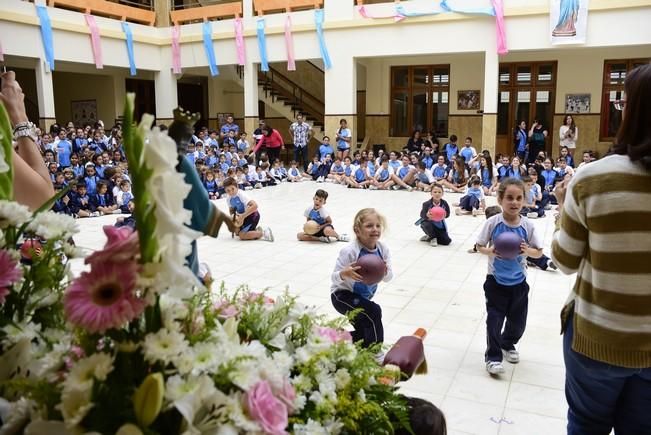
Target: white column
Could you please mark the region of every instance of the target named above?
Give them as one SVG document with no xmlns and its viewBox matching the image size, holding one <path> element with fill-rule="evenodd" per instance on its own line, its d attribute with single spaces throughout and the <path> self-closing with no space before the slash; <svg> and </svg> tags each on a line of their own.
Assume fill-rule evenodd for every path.
<svg viewBox="0 0 651 435">
<path fill-rule="evenodd" d="M 485 52 L 484 77 L 484 85 L 483 108 L 485 114 L 496 114 L 498 105 L 498 86 L 499 64 L 499 58 L 497 52 L 494 50 L 490 49 Z"/>
<path fill-rule="evenodd" d="M 332 67 L 324 71 L 325 87 L 325 115 L 352 114 L 356 114 L 356 103 L 357 85 L 356 62 L 352 57 L 343 55 L 337 56 L 331 50 Z"/>
<path fill-rule="evenodd" d="M 243 83 L 244 81 L 244 117 L 258 117 L 258 103 L 259 99 L 258 90 L 258 65 L 252 62 L 247 62 L 244 67 Z"/>
<path fill-rule="evenodd" d="M 41 60 L 37 60 L 35 71 L 39 114 L 39 123 L 42 128 L 48 128 L 55 123 L 55 108 L 54 99 L 53 80 L 52 73 L 46 65 L 45 61 Z"/>
<path fill-rule="evenodd" d="M 171 121 L 173 118 L 173 111 L 178 105 L 177 79 L 170 68 L 165 67 L 160 71 L 155 73 L 155 86 L 156 108 L 156 118 L 161 121 L 165 122 L 167 120 Z"/>
</svg>

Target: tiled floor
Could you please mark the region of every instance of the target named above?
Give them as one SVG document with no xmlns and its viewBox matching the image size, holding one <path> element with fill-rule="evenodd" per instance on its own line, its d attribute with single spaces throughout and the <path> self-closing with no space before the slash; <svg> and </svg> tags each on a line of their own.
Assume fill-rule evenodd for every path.
<svg viewBox="0 0 651 435">
<path fill-rule="evenodd" d="M 425 342 L 430 374 L 413 377 L 401 387 L 405 393 L 429 399 L 445 411 L 450 434 L 509 434 L 536 435 L 564 433 L 566 406 L 563 390 L 564 374 L 561 344 L 559 312 L 572 284 L 572 278 L 558 272 L 530 269 L 528 279 L 531 289 L 527 330 L 519 346 L 522 361 L 516 366 L 505 363 L 506 375 L 494 380 L 485 371 L 483 360 L 485 344 L 485 313 L 482 285 L 485 278 L 486 260 L 481 254 L 467 254 L 484 221 L 484 217 L 453 216 L 447 221 L 453 242 L 451 246 L 434 248 L 418 240 L 422 234 L 414 224 L 428 194 L 402 191 L 363 191 L 344 188 L 338 185 L 305 183 L 287 184 L 246 193 L 259 204 L 263 225 L 272 226 L 276 241 L 272 243 L 260 241 L 244 242 L 235 239 L 225 230 L 215 239 L 204 237 L 198 242 L 201 260 L 209 264 L 216 278 L 230 288 L 243 284 L 259 289 L 270 287 L 270 293 L 282 292 L 286 286 L 305 303 L 315 305 L 324 313 L 337 316 L 329 301 L 330 275 L 342 243 L 329 244 L 296 242 L 296 234 L 304 224 L 303 211 L 310 205 L 315 188 L 322 188 L 331 193 L 325 208 L 331 213 L 336 230 L 352 234 L 352 217 L 362 207 L 375 207 L 388 218 L 389 227 L 383 237 L 391 249 L 395 277 L 391 282 L 380 286 L 376 299 L 383 308 L 386 342 L 390 343 L 421 326 L 429 330 Z M 113 223 L 115 216 L 79 220 L 82 233 L 77 239 L 79 245 L 91 249 L 100 248 L 105 240 L 100 225 Z M 553 228 L 553 218 L 535 220 L 536 229 L 544 233 L 545 250 L 548 254 Z M 450 203 L 457 201 L 460 195 L 447 193 L 444 198 Z M 226 211 L 225 200 L 218 200 L 217 205 Z M 489 205 L 495 204 L 495 198 L 488 198 Z"/>
</svg>

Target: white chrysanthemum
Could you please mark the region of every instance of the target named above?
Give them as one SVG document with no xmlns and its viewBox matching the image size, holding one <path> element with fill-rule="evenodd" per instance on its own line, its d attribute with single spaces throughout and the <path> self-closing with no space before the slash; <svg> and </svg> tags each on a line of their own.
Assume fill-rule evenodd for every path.
<svg viewBox="0 0 651 435">
<path fill-rule="evenodd" d="M 199 386 L 200 378 L 192 376 L 185 378 L 178 375 L 174 375 L 167 380 L 165 390 L 165 399 L 171 402 L 173 402 L 180 399 L 186 395 L 194 392 Z"/>
<path fill-rule="evenodd" d="M 17 227 L 22 225 L 28 221 L 32 216 L 32 214 L 27 207 L 19 203 L 5 200 L 0 200 L 0 228 L 3 229 L 12 226 Z"/>
<path fill-rule="evenodd" d="M 302 374 L 299 374 L 292 379 L 292 383 L 295 388 L 299 391 L 308 391 L 312 389 L 312 383 L 311 378 Z"/>
<path fill-rule="evenodd" d="M 32 232 L 48 240 L 58 239 L 67 240 L 79 231 L 77 223 L 72 217 L 64 214 L 51 212 L 48 211 L 37 214 L 27 227 L 28 231 Z"/>
<path fill-rule="evenodd" d="M 19 342 L 23 340 L 30 342 L 39 336 L 39 333 L 42 325 L 30 322 L 24 322 L 16 324 L 8 324 L 3 329 L 5 336 L 2 342 L 6 350 L 11 345 Z"/>
<path fill-rule="evenodd" d="M 184 175 L 176 170 L 177 160 L 177 147 L 175 143 L 166 133 L 162 132 L 156 127 L 150 131 L 148 127 L 153 119 L 144 116 L 139 128 L 144 132 L 146 137 L 143 154 L 147 167 L 153 171 L 146 184 L 146 188 L 156 206 L 154 213 L 156 218 L 156 226 L 153 233 L 158 243 L 160 255 L 160 262 L 157 268 L 157 280 L 163 287 L 177 290 L 173 296 L 180 297 L 191 296 L 191 286 L 200 284 L 193 273 L 185 266 L 185 259 L 191 252 L 190 242 L 197 238 L 201 234 L 185 226 L 191 222 L 192 213 L 183 207 L 184 200 L 192 188 L 185 182 Z"/>
<path fill-rule="evenodd" d="M 107 376 L 113 369 L 113 360 L 110 355 L 103 353 L 95 353 L 88 357 L 78 360 L 70 371 L 64 383 L 64 391 L 68 391 L 74 389 L 82 390 L 91 389 L 93 384 L 94 379 L 101 381 L 105 381 Z"/>
<path fill-rule="evenodd" d="M 143 345 L 145 359 L 150 362 L 160 361 L 166 364 L 170 362 L 188 349 L 188 344 L 183 334 L 163 328 L 157 332 L 148 334 L 145 338 Z"/>
<path fill-rule="evenodd" d="M 310 418 L 306 424 L 297 424 L 293 426 L 293 431 L 295 435 L 330 435 L 326 428 L 318 422 L 311 419 Z"/>
<path fill-rule="evenodd" d="M 345 388 L 351 380 L 351 376 L 346 368 L 340 368 L 335 374 L 335 383 L 337 390 L 341 390 Z"/>
<path fill-rule="evenodd" d="M 185 319 L 188 316 L 189 312 L 187 305 L 179 299 L 173 298 L 166 294 L 162 294 L 160 300 L 160 302 L 163 324 L 165 328 L 178 331 L 180 329 L 180 325 L 177 321 Z"/>
<path fill-rule="evenodd" d="M 357 394 L 358 397 L 361 402 L 366 402 L 367 400 L 365 392 L 363 389 L 360 389 Z"/>
<path fill-rule="evenodd" d="M 220 355 L 216 351 L 216 347 L 213 343 L 207 342 L 199 343 L 193 347 L 193 373 L 204 373 L 216 370 L 221 361 Z"/>
<path fill-rule="evenodd" d="M 80 424 L 80 423 L 93 406 L 91 399 L 91 389 L 86 389 L 82 390 L 78 389 L 72 389 L 68 391 L 64 390 L 61 396 L 62 400 L 58 407 L 62 414 L 66 426 L 70 429 L 74 428 Z"/>
</svg>

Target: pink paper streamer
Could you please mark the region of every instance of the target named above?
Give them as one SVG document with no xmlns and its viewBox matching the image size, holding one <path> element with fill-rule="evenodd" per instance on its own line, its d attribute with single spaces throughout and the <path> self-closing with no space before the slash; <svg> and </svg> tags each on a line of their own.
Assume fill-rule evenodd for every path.
<svg viewBox="0 0 651 435">
<path fill-rule="evenodd" d="M 172 70 L 174 74 L 181 74 L 181 55 L 179 39 L 180 39 L 180 26 L 177 24 L 172 27 Z"/>
<path fill-rule="evenodd" d="M 292 28 L 291 19 L 289 13 L 286 18 L 285 27 L 285 39 L 287 54 L 287 71 L 295 71 L 296 69 L 295 61 L 294 46 L 291 28 Z"/>
<path fill-rule="evenodd" d="M 506 37 L 504 19 L 504 13 L 503 0 L 491 0 L 494 10 L 495 8 L 496 30 L 496 34 L 497 50 L 498 54 L 503 55 L 508 53 L 508 50 L 506 41 Z"/>
<path fill-rule="evenodd" d="M 236 49 L 238 62 L 238 65 L 244 66 L 246 62 L 245 44 L 244 42 L 242 17 L 236 17 L 234 22 L 235 34 Z"/>
<path fill-rule="evenodd" d="M 90 31 L 91 35 L 91 44 L 94 57 L 95 63 L 97 69 L 103 69 L 103 64 L 101 42 L 98 26 L 97 25 L 94 16 L 85 13 L 85 19 Z"/>
<path fill-rule="evenodd" d="M 0 43 L 0 62 L 4 62 L 4 52 L 1 42 Z"/>
<path fill-rule="evenodd" d="M 393 18 L 395 22 L 403 21 L 406 17 L 402 15 L 394 13 L 393 13 L 386 15 L 372 14 L 367 11 L 364 5 L 361 5 L 358 7 L 358 11 L 361 16 L 365 18 L 379 19 L 382 18 Z"/>
</svg>

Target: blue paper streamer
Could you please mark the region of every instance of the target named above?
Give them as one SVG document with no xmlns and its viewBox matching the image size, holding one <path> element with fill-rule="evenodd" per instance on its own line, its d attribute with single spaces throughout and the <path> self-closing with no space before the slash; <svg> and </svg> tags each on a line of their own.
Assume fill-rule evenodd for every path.
<svg viewBox="0 0 651 435">
<path fill-rule="evenodd" d="M 126 41 L 130 71 L 130 75 L 134 77 L 137 73 L 137 71 L 135 63 L 132 32 L 128 23 L 124 21 L 121 23 L 124 34 L 126 35 Z"/>
<path fill-rule="evenodd" d="M 258 44 L 260 55 L 261 71 L 265 72 L 269 72 L 268 56 L 267 51 L 265 29 L 265 19 L 258 19 L 256 27 Z"/>
<path fill-rule="evenodd" d="M 53 37 L 52 29 L 50 20 L 49 15 L 47 9 L 44 5 L 36 5 L 37 14 L 39 16 L 41 33 L 44 49 L 46 60 L 49 66 L 50 70 L 54 71 L 54 60 Z"/>
<path fill-rule="evenodd" d="M 212 76 L 219 75 L 219 70 L 216 63 L 216 59 L 212 37 L 212 26 L 210 21 L 204 21 L 203 24 L 203 41 L 211 75 Z"/>
<path fill-rule="evenodd" d="M 332 67 L 332 63 L 326 46 L 323 31 L 324 11 L 321 9 L 316 9 L 314 13 L 315 13 L 315 20 L 317 36 L 318 41 L 320 49 L 321 56 L 324 63 L 325 70 Z"/>
<path fill-rule="evenodd" d="M 432 15 L 437 15 L 442 13 L 449 12 L 446 10 L 441 11 L 423 12 L 412 12 L 406 11 L 402 4 L 398 4 L 395 6 L 396 14 L 397 15 L 407 17 L 414 17 Z"/>
<path fill-rule="evenodd" d="M 462 14 L 468 14 L 487 15 L 494 16 L 496 15 L 494 7 L 480 8 L 452 8 L 448 5 L 447 0 L 440 0 L 440 6 L 444 11 L 449 12 L 454 12 Z"/>
</svg>

